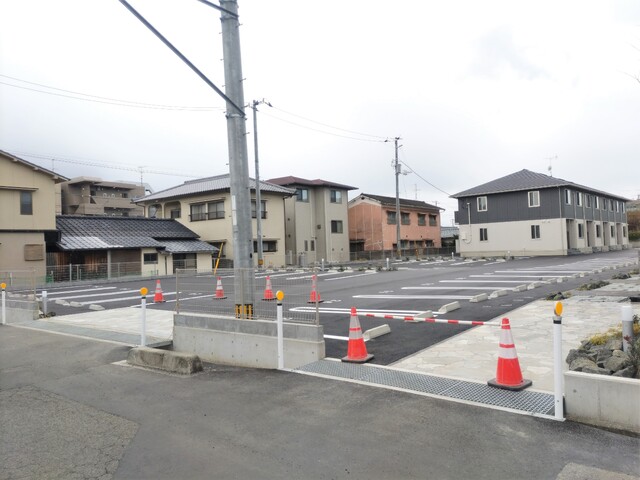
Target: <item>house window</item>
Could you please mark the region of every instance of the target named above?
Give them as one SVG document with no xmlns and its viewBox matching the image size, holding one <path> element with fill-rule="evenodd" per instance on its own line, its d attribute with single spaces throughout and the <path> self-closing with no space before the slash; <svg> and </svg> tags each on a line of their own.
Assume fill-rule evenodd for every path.
<svg viewBox="0 0 640 480">
<path fill-rule="evenodd" d="M 224 205 L 224 201 L 217 201 L 213 202 L 209 202 L 207 206 L 208 214 L 207 212 L 208 219 L 223 219 L 225 216 Z M 255 210 L 254 208 L 251 215 L 255 215 Z M 254 206 L 252 204 L 252 209 Z"/>
<path fill-rule="evenodd" d="M 262 200 L 261 199 L 260 205 L 261 203 L 261 219 L 266 219 L 267 217 L 266 205 L 266 201 Z M 256 200 L 252 200 L 251 203 L 251 212 L 252 218 L 256 218 Z"/>
<path fill-rule="evenodd" d="M 589 194 L 587 195 L 586 196 L 586 207 L 588 208 L 592 208 L 592 202 L 593 196 Z"/>
<path fill-rule="evenodd" d="M 311 251 L 315 251 L 315 240 L 312 240 L 310 241 Z"/>
<path fill-rule="evenodd" d="M 627 227 L 625 226 L 623 226 L 623 237 L 625 237 L 626 239 L 627 235 Z"/>
<path fill-rule="evenodd" d="M 342 192 L 338 190 L 330 190 L 330 202 L 333 203 L 342 203 Z"/>
<path fill-rule="evenodd" d="M 437 215 L 431 215 L 430 213 L 429 218 L 429 225 L 432 226 L 437 226 Z"/>
<path fill-rule="evenodd" d="M 308 251 L 308 241 L 306 240 L 304 240 L 304 251 Z"/>
<path fill-rule="evenodd" d="M 20 191 L 20 215 L 33 215 L 33 206 L 32 191 Z"/>
<path fill-rule="evenodd" d="M 594 208 L 596 209 L 600 209 L 600 197 L 596 196 L 594 196 Z"/>
<path fill-rule="evenodd" d="M 609 201 L 609 210 L 612 211 L 614 210 L 614 202 L 611 198 Z"/>
<path fill-rule="evenodd" d="M 309 192 L 308 189 L 304 188 L 297 188 L 296 191 L 296 195 L 297 201 L 302 202 L 307 202 L 309 201 L 308 196 Z"/>
<path fill-rule="evenodd" d="M 401 224 L 404 225 L 410 225 L 410 213 L 405 212 L 401 212 Z"/>
<path fill-rule="evenodd" d="M 578 238 L 583 238 L 584 236 L 584 226 L 582 223 L 578 223 Z"/>
<path fill-rule="evenodd" d="M 343 233 L 343 222 L 339 220 L 331 220 L 331 233 Z"/>
<path fill-rule="evenodd" d="M 619 213 L 620 209 L 620 202 L 616 201 L 615 204 L 615 209 L 616 213 Z"/>
<path fill-rule="evenodd" d="M 532 191 L 528 192 L 528 203 L 529 207 L 539 207 L 540 205 L 540 200 L 539 191 Z"/>
<path fill-rule="evenodd" d="M 480 241 L 488 241 L 488 229 L 486 228 L 481 228 L 479 229 L 480 233 Z"/>
<path fill-rule="evenodd" d="M 197 221 L 201 221 L 206 220 L 206 204 L 202 203 L 203 204 L 196 204 L 190 205 L 190 221 L 194 222 Z"/>
<path fill-rule="evenodd" d="M 600 225 L 598 224 L 596 224 L 596 238 L 600 238 L 601 236 L 601 232 Z"/>
<path fill-rule="evenodd" d="M 540 237 L 540 226 L 538 225 L 531 225 L 531 238 L 534 239 L 539 239 Z"/>
<path fill-rule="evenodd" d="M 576 192 L 576 205 L 578 206 L 582 206 L 583 203 L 582 198 L 583 200 L 583 196 L 582 192 Z"/>
<path fill-rule="evenodd" d="M 611 237 L 614 238 L 615 238 L 615 226 L 612 225 L 610 228 L 611 233 Z"/>
<path fill-rule="evenodd" d="M 571 198 L 572 194 L 570 189 L 565 189 L 564 192 L 565 200 L 565 204 L 570 205 L 571 205 Z"/>
<path fill-rule="evenodd" d="M 417 215 L 418 219 L 418 226 L 426 226 L 426 216 L 427 215 L 418 213 Z"/>
<path fill-rule="evenodd" d="M 158 254 L 156 253 L 146 253 L 144 254 L 143 255 L 143 261 L 145 265 L 148 264 L 157 264 L 158 260 Z"/>
<path fill-rule="evenodd" d="M 394 211 L 387 211 L 387 224 L 394 225 L 396 224 L 396 212 Z"/>
<path fill-rule="evenodd" d="M 174 209 L 170 210 L 170 218 L 173 219 L 177 219 L 181 217 L 181 211 L 178 207 L 178 209 Z"/>
<path fill-rule="evenodd" d="M 483 211 L 487 211 L 487 197 L 485 196 L 481 197 L 478 197 L 477 200 L 477 210 L 478 212 Z"/>
<path fill-rule="evenodd" d="M 621 212 L 624 213 L 626 212 L 626 206 L 625 202 L 621 202 Z"/>
<path fill-rule="evenodd" d="M 263 246 L 263 252 L 270 253 L 277 252 L 277 241 L 275 240 L 263 240 L 262 244 Z M 254 253 L 257 253 L 257 241 L 253 241 L 253 249 Z"/>
</svg>

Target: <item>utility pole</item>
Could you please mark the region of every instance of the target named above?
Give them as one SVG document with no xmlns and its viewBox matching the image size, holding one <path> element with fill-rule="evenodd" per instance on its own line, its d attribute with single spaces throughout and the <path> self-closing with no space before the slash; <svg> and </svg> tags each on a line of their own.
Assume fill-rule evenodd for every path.
<svg viewBox="0 0 640 480">
<path fill-rule="evenodd" d="M 395 153 L 394 165 L 395 175 L 396 199 L 396 237 L 397 241 L 396 250 L 396 254 L 397 258 L 401 258 L 401 236 L 400 221 L 401 223 L 400 214 L 399 186 L 399 176 L 401 172 L 401 167 L 398 160 L 398 148 L 399 150 L 398 142 L 400 139 L 400 137 L 394 137 Z"/>
<path fill-rule="evenodd" d="M 225 93 L 228 98 L 226 115 L 228 136 L 231 206 L 234 255 L 234 288 L 236 318 L 253 318 L 254 290 L 255 281 L 252 254 L 252 230 L 248 165 L 248 153 L 246 135 L 246 116 L 238 111 L 237 106 L 245 105 L 244 99 L 239 30 L 237 0 L 221 0 L 220 5 L 224 9 L 221 14 L 224 71 L 225 75 Z"/>
<path fill-rule="evenodd" d="M 261 201 L 260 184 L 259 167 L 258 144 L 257 119 L 257 106 L 260 104 L 272 105 L 264 99 L 260 101 L 254 100 L 251 105 L 253 112 L 254 147 L 255 165 L 256 198 L 256 215 L 257 237 L 258 268 L 261 269 L 264 263 L 263 256 L 262 231 L 262 224 L 261 219 L 262 212 Z"/>
</svg>

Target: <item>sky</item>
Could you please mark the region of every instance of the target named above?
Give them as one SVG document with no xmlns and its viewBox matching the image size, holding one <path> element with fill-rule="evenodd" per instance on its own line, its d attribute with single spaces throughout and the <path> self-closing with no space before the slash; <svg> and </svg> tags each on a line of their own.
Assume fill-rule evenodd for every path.
<svg viewBox="0 0 640 480">
<path fill-rule="evenodd" d="M 361 193 L 395 196 L 394 137 L 400 137 L 398 157 L 403 171 L 399 178 L 400 197 L 424 201 L 444 208 L 442 225 L 451 225 L 457 202 L 448 196 L 525 168 L 635 200 L 640 190 L 640 1 L 529 1 L 415 0 L 281 1 L 238 0 L 245 102 L 266 99 L 270 104 L 257 107 L 260 180 L 291 175 L 308 179 L 318 178 L 355 187 L 349 199 Z M 0 149 L 69 177 L 88 176 L 147 183 L 157 192 L 195 178 L 229 173 L 224 101 L 133 16 L 118 0 L 0 0 Z M 131 4 L 220 88 L 224 89 L 220 13 L 197 0 L 129 0 Z M 254 176 L 254 129 L 251 109 L 246 108 L 250 175 Z"/>
</svg>

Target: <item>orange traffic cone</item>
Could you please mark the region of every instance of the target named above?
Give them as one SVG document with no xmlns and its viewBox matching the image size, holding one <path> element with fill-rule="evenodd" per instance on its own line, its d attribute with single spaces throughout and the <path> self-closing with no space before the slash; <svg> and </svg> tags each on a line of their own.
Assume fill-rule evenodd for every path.
<svg viewBox="0 0 640 480">
<path fill-rule="evenodd" d="M 523 378 L 512 336 L 508 318 L 503 318 L 502 322 L 500 338 L 498 363 L 497 366 L 496 378 L 488 381 L 489 386 L 515 391 L 520 391 L 532 385 L 532 381 Z"/>
<path fill-rule="evenodd" d="M 270 276 L 266 276 L 266 286 L 264 291 L 264 295 L 262 300 L 266 301 L 270 301 L 275 300 L 275 297 L 273 292 L 272 287 Z"/>
<path fill-rule="evenodd" d="M 347 356 L 340 359 L 344 362 L 355 363 L 364 363 L 374 358 L 373 354 L 368 354 L 366 348 L 360 324 L 357 315 L 355 307 L 351 307 L 351 313 L 349 331 L 348 351 Z"/>
<path fill-rule="evenodd" d="M 309 300 L 308 303 L 321 303 L 322 301 L 319 293 L 317 290 L 317 276 L 314 274 L 312 277 L 312 287 Z"/>
<path fill-rule="evenodd" d="M 224 295 L 224 291 L 222 286 L 221 277 L 217 277 L 217 284 L 214 299 L 224 299 L 228 298 Z"/>
<path fill-rule="evenodd" d="M 160 280 L 158 278 L 156 285 L 156 287 L 154 297 L 154 303 L 161 303 L 165 302 L 163 295 L 163 292 L 161 286 Z"/>
</svg>

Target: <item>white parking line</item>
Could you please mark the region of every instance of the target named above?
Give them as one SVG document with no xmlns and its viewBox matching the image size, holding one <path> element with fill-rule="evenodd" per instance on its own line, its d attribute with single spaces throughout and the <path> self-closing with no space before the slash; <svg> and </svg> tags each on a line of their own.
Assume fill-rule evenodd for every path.
<svg viewBox="0 0 640 480">
<path fill-rule="evenodd" d="M 518 283 L 520 284 L 524 281 L 508 280 L 441 280 L 438 282 L 443 283 Z"/>
<path fill-rule="evenodd" d="M 405 300 L 410 299 L 440 299 L 463 300 L 468 300 L 472 298 L 472 296 L 446 295 L 354 295 L 353 298 L 374 299 L 401 299 Z"/>
<path fill-rule="evenodd" d="M 365 315 L 369 313 L 376 314 L 386 314 L 400 316 L 415 316 L 423 311 L 396 310 L 370 309 L 363 308 L 361 309 L 357 309 L 357 313 Z M 341 308 L 319 307 L 319 313 L 329 313 L 350 314 L 351 310 L 350 308 Z M 315 307 L 311 306 L 306 306 L 302 307 L 296 307 L 289 309 L 289 311 L 306 313 L 315 312 Z"/>
<path fill-rule="evenodd" d="M 141 296 L 137 295 L 138 296 L 131 296 L 105 300 L 95 300 L 83 302 L 78 302 L 82 305 L 97 304 L 117 302 L 127 300 L 136 299 L 140 300 Z M 175 292 L 163 292 L 163 296 L 171 295 L 175 295 L 177 293 Z"/>
<path fill-rule="evenodd" d="M 491 286 L 478 287 L 464 286 L 455 287 L 402 287 L 402 290 L 450 290 L 454 289 L 467 290 L 480 290 L 489 291 L 493 289 Z"/>
<path fill-rule="evenodd" d="M 485 275 L 469 275 L 469 278 L 492 278 L 496 277 L 517 278 L 556 278 L 566 276 L 566 275 L 521 275 L 517 274 L 507 275 L 483 274 Z"/>
<path fill-rule="evenodd" d="M 346 279 L 363 276 L 375 275 L 378 272 L 371 272 L 369 273 L 357 274 L 341 277 L 324 279 L 324 281 L 330 281 Z"/>
<path fill-rule="evenodd" d="M 137 292 L 139 293 L 140 289 L 137 289 L 133 290 L 122 290 L 115 292 L 108 293 L 88 294 L 83 295 L 67 296 L 62 299 L 64 300 L 70 299 L 85 298 L 95 297 L 108 296 L 119 295 L 121 294 Z M 127 297 L 130 298 L 136 298 L 134 297 Z"/>
<path fill-rule="evenodd" d="M 61 295 L 71 293 L 86 292 L 90 291 L 107 290 L 112 290 L 118 288 L 114 286 L 111 287 L 105 287 L 85 289 L 72 290 L 62 291 L 48 290 L 45 288 L 41 289 L 43 290 L 47 290 L 48 296 L 49 298 L 53 295 Z"/>
</svg>

